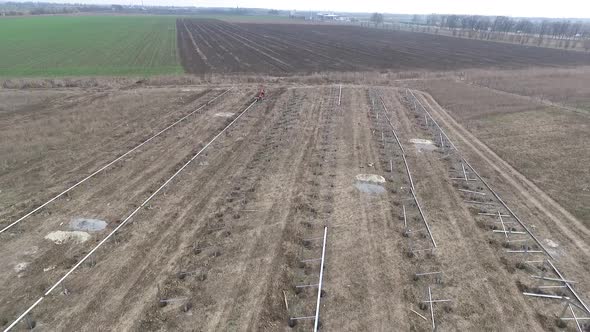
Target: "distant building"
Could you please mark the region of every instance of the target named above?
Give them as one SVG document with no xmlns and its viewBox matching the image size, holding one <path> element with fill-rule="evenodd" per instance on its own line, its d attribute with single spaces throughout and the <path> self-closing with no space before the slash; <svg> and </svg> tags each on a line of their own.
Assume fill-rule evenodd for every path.
<svg viewBox="0 0 590 332">
<path fill-rule="evenodd" d="M 333 14 L 329 14 L 317 13 L 316 16 L 317 20 L 326 21 L 333 21 L 337 20 L 340 16 L 340 15 Z"/>
</svg>

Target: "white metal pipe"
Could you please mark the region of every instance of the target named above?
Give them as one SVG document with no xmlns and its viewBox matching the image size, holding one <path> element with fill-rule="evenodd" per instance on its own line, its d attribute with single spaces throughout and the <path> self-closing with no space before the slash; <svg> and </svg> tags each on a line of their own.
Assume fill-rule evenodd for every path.
<svg viewBox="0 0 590 332">
<path fill-rule="evenodd" d="M 493 217 L 499 216 L 495 213 L 478 213 L 478 215 L 491 216 L 495 216 Z M 502 214 L 501 216 L 504 218 L 509 218 L 510 216 L 511 215 Z"/>
<path fill-rule="evenodd" d="M 543 253 L 543 251 L 539 250 L 508 250 L 505 252 L 510 253 L 523 253 L 527 254 L 532 253 Z"/>
<path fill-rule="evenodd" d="M 72 190 L 103 171 L 125 157 L 170 129 L 187 118 L 199 111 L 210 103 L 224 95 L 234 88 L 230 88 L 201 106 L 192 112 L 184 116 L 141 143 L 136 146 L 92 173 L 44 203 L 0 230 L 0 234 L 1 234 L 51 203 Z"/>
<path fill-rule="evenodd" d="M 452 300 L 444 299 L 446 300 L 437 300 L 421 301 L 424 303 L 433 303 L 448 302 L 452 302 Z"/>
<path fill-rule="evenodd" d="M 141 209 L 149 202 L 179 174 L 218 138 L 252 107 L 257 102 L 255 101 L 248 106 L 231 122 L 214 137 L 177 171 L 153 193 L 138 207 L 130 214 L 115 228 L 89 252 L 49 289 L 32 305 L 22 314 L 5 329 L 4 332 L 9 331 L 35 307 L 41 302 L 70 275 L 117 232 L 121 228 Z"/>
<path fill-rule="evenodd" d="M 527 234 L 526 232 L 516 231 L 511 231 L 493 230 L 494 233 L 500 233 L 517 234 L 521 234 L 525 235 Z"/>
<path fill-rule="evenodd" d="M 325 252 L 327 235 L 327 232 L 328 226 L 324 227 L 324 234 L 322 252 L 321 260 L 320 271 L 318 286 L 318 293 L 317 297 L 316 310 L 314 326 L 314 332 L 318 331 L 321 296 L 323 277 L 323 273 L 325 256 Z"/>
<path fill-rule="evenodd" d="M 429 300 L 431 316 L 432 324 L 432 330 L 434 331 L 436 330 L 436 326 L 435 323 L 433 306 L 431 290 L 431 289 L 429 285 L 428 290 Z"/>
<path fill-rule="evenodd" d="M 394 129 L 394 127 L 391 121 L 387 115 L 388 110 L 383 99 L 380 95 L 379 97 L 384 110 L 384 114 L 390 126 L 395 139 L 397 143 L 400 148 L 402 156 L 410 183 L 411 187 L 411 192 L 420 214 L 425 225 L 427 229 L 432 243 L 435 248 L 438 247 L 436 243 L 433 236 L 428 223 L 415 194 L 415 188 L 409 167 L 405 156 L 405 152 L 398 136 Z"/>
<path fill-rule="evenodd" d="M 465 192 L 469 193 L 476 194 L 484 196 L 486 195 L 486 193 L 474 191 L 462 189 L 458 189 L 458 191 Z"/>
<path fill-rule="evenodd" d="M 419 276 L 431 275 L 438 274 L 442 274 L 442 272 L 440 271 L 436 272 L 431 272 L 417 273 L 414 275 Z"/>
<path fill-rule="evenodd" d="M 532 278 L 545 280 L 558 282 L 569 283 L 571 284 L 576 283 L 575 281 L 567 280 L 559 278 L 555 278 L 539 276 L 531 276 Z"/>
<path fill-rule="evenodd" d="M 502 228 L 504 232 L 504 234 L 506 238 L 507 240 L 508 238 L 508 233 L 507 233 L 505 225 L 501 215 L 499 211 L 498 213 L 499 221 L 500 221 Z"/>
<path fill-rule="evenodd" d="M 542 294 L 533 293 L 523 292 L 523 295 L 535 297 L 539 297 L 553 299 L 564 299 L 569 300 L 569 297 L 561 296 L 554 295 Z"/>
<path fill-rule="evenodd" d="M 407 223 L 407 219 L 405 205 L 402 205 L 403 211 L 404 226 L 404 230 L 406 231 L 408 230 Z"/>
<path fill-rule="evenodd" d="M 470 179 L 470 178 L 466 180 L 466 179 L 462 177 L 460 178 L 451 177 L 450 179 L 453 180 L 469 181 L 478 181 L 475 179 Z"/>
<path fill-rule="evenodd" d="M 590 310 L 588 306 L 583 302 L 581 298 L 576 292 L 570 284 L 566 282 L 567 283 L 565 283 L 567 287 L 572 293 L 584 308 L 588 314 L 589 312 L 590 314 Z M 549 259 L 547 261 L 550 265 L 552 268 L 561 279 L 564 279 L 563 275 L 560 272 Z"/>
<path fill-rule="evenodd" d="M 497 203 L 491 202 L 486 202 L 471 200 L 466 200 L 463 202 L 468 203 L 474 204 L 487 205 L 494 205 Z"/>
<path fill-rule="evenodd" d="M 568 306 L 570 310 L 576 324 L 577 331 L 579 332 L 583 332 L 582 328 L 581 327 L 577 317 L 571 305 L 572 304 L 568 304 Z"/>
<path fill-rule="evenodd" d="M 464 163 L 461 163 L 463 175 L 464 175 L 465 181 L 468 181 L 468 179 L 466 171 L 464 165 Z"/>
<path fill-rule="evenodd" d="M 425 216 L 423 212 L 416 196 L 413 190 L 411 190 L 411 192 L 413 196 L 419 211 L 420 215 L 421 215 L 424 222 L 429 235 L 432 243 L 433 243 L 434 248 L 437 248 L 437 245 L 435 241 L 428 223 L 427 222 Z"/>
<path fill-rule="evenodd" d="M 427 321 L 427 318 L 422 315 L 414 310 L 412 309 L 409 310 L 414 313 L 426 321 Z"/>
</svg>

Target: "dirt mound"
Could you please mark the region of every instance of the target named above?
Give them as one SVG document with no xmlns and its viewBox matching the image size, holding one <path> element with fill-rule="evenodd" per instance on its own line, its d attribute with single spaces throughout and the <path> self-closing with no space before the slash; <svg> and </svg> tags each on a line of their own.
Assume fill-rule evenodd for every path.
<svg viewBox="0 0 590 332">
<path fill-rule="evenodd" d="M 386 182 L 385 178 L 379 175 L 371 174 L 359 174 L 355 177 L 357 181 L 366 182 L 372 183 L 381 184 Z"/>
<path fill-rule="evenodd" d="M 91 236 L 87 232 L 79 231 L 54 231 L 45 236 L 45 239 L 49 240 L 57 244 L 61 244 L 71 242 L 78 244 L 85 242 L 89 240 Z"/>
</svg>

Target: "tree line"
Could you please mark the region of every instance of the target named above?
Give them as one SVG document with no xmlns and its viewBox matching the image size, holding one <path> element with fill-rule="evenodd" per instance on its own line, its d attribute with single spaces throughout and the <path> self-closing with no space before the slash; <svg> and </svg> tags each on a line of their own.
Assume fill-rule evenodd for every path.
<svg viewBox="0 0 590 332">
<path fill-rule="evenodd" d="M 590 22 L 565 20 L 514 18 L 503 16 L 498 16 L 494 17 L 474 15 L 447 15 L 431 14 L 423 18 L 418 15 L 413 16 L 412 23 L 439 27 L 451 29 L 460 29 L 476 31 L 486 31 L 511 33 L 535 34 L 541 36 L 551 36 L 555 38 L 567 38 L 590 37 Z"/>
</svg>

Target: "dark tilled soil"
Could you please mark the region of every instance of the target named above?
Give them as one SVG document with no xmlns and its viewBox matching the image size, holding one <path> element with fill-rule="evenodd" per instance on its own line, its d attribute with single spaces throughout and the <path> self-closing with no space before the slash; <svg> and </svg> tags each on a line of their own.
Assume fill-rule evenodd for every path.
<svg viewBox="0 0 590 332">
<path fill-rule="evenodd" d="M 179 47 L 183 66 L 188 73 L 198 74 L 213 73 L 266 73 L 281 74 L 329 71 L 357 71 L 373 69 L 390 70 L 454 70 L 472 68 L 522 68 L 536 66 L 570 66 L 590 64 L 590 54 L 586 53 L 464 39 L 401 31 L 388 31 L 351 26 L 327 25 L 249 24 L 234 24 L 216 20 L 178 19 L 177 26 Z"/>
</svg>

